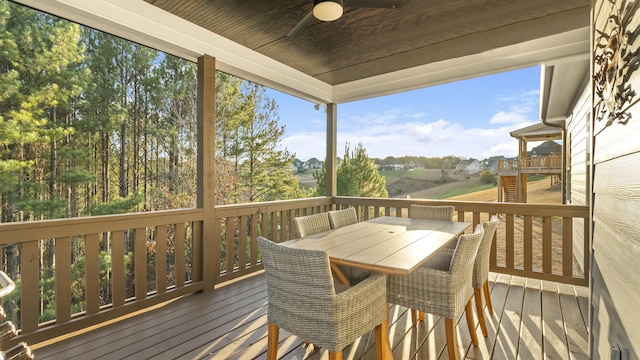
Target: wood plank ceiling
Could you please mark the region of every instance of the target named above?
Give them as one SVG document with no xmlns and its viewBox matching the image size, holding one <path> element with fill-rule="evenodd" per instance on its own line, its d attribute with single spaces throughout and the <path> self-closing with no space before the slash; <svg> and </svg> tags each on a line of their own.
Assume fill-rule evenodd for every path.
<svg viewBox="0 0 640 360">
<path fill-rule="evenodd" d="M 438 61 L 479 53 L 493 49 L 588 26 L 590 0 L 370 0 L 370 2 L 397 2 L 399 8 L 350 8 L 346 0 L 344 16 L 333 22 L 314 21 L 294 37 L 286 36 L 312 8 L 313 1 L 307 0 L 144 0 L 151 4 L 329 84 L 335 85 Z"/>
</svg>

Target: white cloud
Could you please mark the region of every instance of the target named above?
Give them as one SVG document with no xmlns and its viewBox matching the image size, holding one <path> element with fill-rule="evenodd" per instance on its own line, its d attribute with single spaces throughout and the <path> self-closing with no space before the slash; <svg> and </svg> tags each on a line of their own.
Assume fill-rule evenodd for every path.
<svg viewBox="0 0 640 360">
<path fill-rule="evenodd" d="M 524 117 L 518 117 L 514 121 L 503 123 L 499 128 L 483 127 L 464 128 L 462 124 L 449 122 L 443 119 L 430 122 L 421 122 L 415 121 L 384 124 L 377 121 L 369 121 L 367 125 L 350 123 L 350 126 L 338 124 L 337 153 L 339 157 L 343 157 L 345 144 L 349 143 L 353 149 L 358 143 L 362 143 L 370 157 L 383 158 L 390 156 L 413 156 L 440 157 L 450 155 L 480 159 L 498 155 L 509 157 L 516 157 L 518 146 L 517 140 L 508 135 L 511 131 L 531 125 Z M 304 161 L 312 157 L 323 160 L 325 156 L 326 133 L 322 132 L 305 132 L 295 134 L 284 139 L 282 145 L 286 147 L 291 151 L 295 150 L 297 157 Z M 372 116 L 368 119 L 379 119 L 381 118 Z"/>
<path fill-rule="evenodd" d="M 523 122 L 527 120 L 526 115 L 520 112 L 516 111 L 501 111 L 497 113 L 490 119 L 489 124 L 515 124 Z"/>
<path fill-rule="evenodd" d="M 284 138 L 281 144 L 282 148 L 286 148 L 291 152 L 295 152 L 297 158 L 304 161 L 314 157 L 324 161 L 326 149 L 326 134 L 323 132 L 304 132 L 302 133 L 298 133 Z"/>
<path fill-rule="evenodd" d="M 371 111 L 355 115 L 341 114 L 338 120 L 337 156 L 343 157 L 345 144 L 349 143 L 352 149 L 361 142 L 370 157 L 383 158 L 390 156 L 415 156 L 438 157 L 450 155 L 480 159 L 498 155 L 513 157 L 517 155 L 518 145 L 517 140 L 508 135 L 511 131 L 531 125 L 536 122 L 538 89 L 509 96 L 496 97 L 498 108 L 493 115 L 485 113 L 479 118 L 465 124 L 445 118 L 428 119 L 432 115 L 422 110 L 404 110 L 395 108 L 381 112 Z M 325 156 L 326 137 L 323 120 L 322 126 L 314 128 L 322 130 L 300 132 L 287 136 L 283 141 L 282 145 L 292 151 L 303 161 L 315 157 L 322 160 Z M 451 114 L 457 114 L 456 109 L 451 109 Z"/>
</svg>

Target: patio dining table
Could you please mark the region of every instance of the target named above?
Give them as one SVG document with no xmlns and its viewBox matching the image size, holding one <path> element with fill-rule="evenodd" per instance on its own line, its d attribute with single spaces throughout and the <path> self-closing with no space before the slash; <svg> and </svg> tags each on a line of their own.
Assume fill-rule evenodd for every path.
<svg viewBox="0 0 640 360">
<path fill-rule="evenodd" d="M 345 226 L 329 231 L 281 243 L 290 247 L 326 251 L 330 259 L 333 271 L 339 271 L 336 264 L 364 269 L 385 274 L 394 274 L 407 275 L 426 261 L 434 254 L 458 238 L 472 224 L 468 222 L 440 221 L 410 218 L 392 217 L 384 216 Z M 392 359 L 391 350 L 388 335 L 383 350 L 383 359 Z M 388 329 L 381 330 L 388 333 Z"/>
<path fill-rule="evenodd" d="M 472 223 L 466 222 L 442 221 L 384 216 L 357 223 L 309 236 L 288 241 L 281 244 L 294 248 L 300 248 L 326 251 L 332 264 L 344 265 L 386 274 L 393 274 L 406 275 L 426 261 L 430 257 L 439 250 L 457 239 Z"/>
</svg>

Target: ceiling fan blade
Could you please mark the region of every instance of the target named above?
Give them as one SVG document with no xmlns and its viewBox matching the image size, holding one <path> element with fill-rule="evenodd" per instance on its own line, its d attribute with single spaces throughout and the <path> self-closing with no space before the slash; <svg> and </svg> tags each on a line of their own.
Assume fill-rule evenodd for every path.
<svg viewBox="0 0 640 360">
<path fill-rule="evenodd" d="M 313 21 L 314 23 L 315 18 L 312 11 L 309 11 L 305 17 L 297 23 L 295 27 L 287 34 L 287 37 L 294 37 L 300 32 L 309 26 Z"/>
<path fill-rule="evenodd" d="M 402 0 L 349 0 L 345 2 L 345 6 L 353 7 L 370 8 L 389 8 L 393 9 L 402 7 L 406 1 Z"/>
</svg>

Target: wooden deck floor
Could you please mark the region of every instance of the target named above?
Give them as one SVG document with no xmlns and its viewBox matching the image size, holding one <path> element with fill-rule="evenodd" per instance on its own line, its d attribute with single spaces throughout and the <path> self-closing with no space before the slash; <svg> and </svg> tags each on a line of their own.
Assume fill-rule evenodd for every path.
<svg viewBox="0 0 640 360">
<path fill-rule="evenodd" d="M 212 293 L 190 295 L 141 314 L 68 338 L 45 344 L 30 344 L 37 359 L 264 359 L 267 345 L 267 305 L 266 284 L 262 273 L 222 287 Z M 459 320 L 458 327 L 459 352 L 469 359 L 587 359 L 587 330 L 588 288 L 566 285 L 505 275 L 491 274 L 490 280 L 494 310 L 493 318 L 484 309 L 488 320 L 489 336 L 484 339 L 476 322 L 480 347 L 473 348 L 463 315 Z M 411 327 L 410 315 L 404 307 L 391 306 L 390 340 L 393 348 L 394 359 L 447 359 L 444 323 L 439 317 L 429 316 L 415 328 Z M 327 351 L 303 346 L 303 340 L 281 331 L 278 357 L 285 359 L 328 359 Z M 375 359 L 375 349 L 372 334 L 361 338 L 344 351 L 344 359 Z"/>
</svg>

